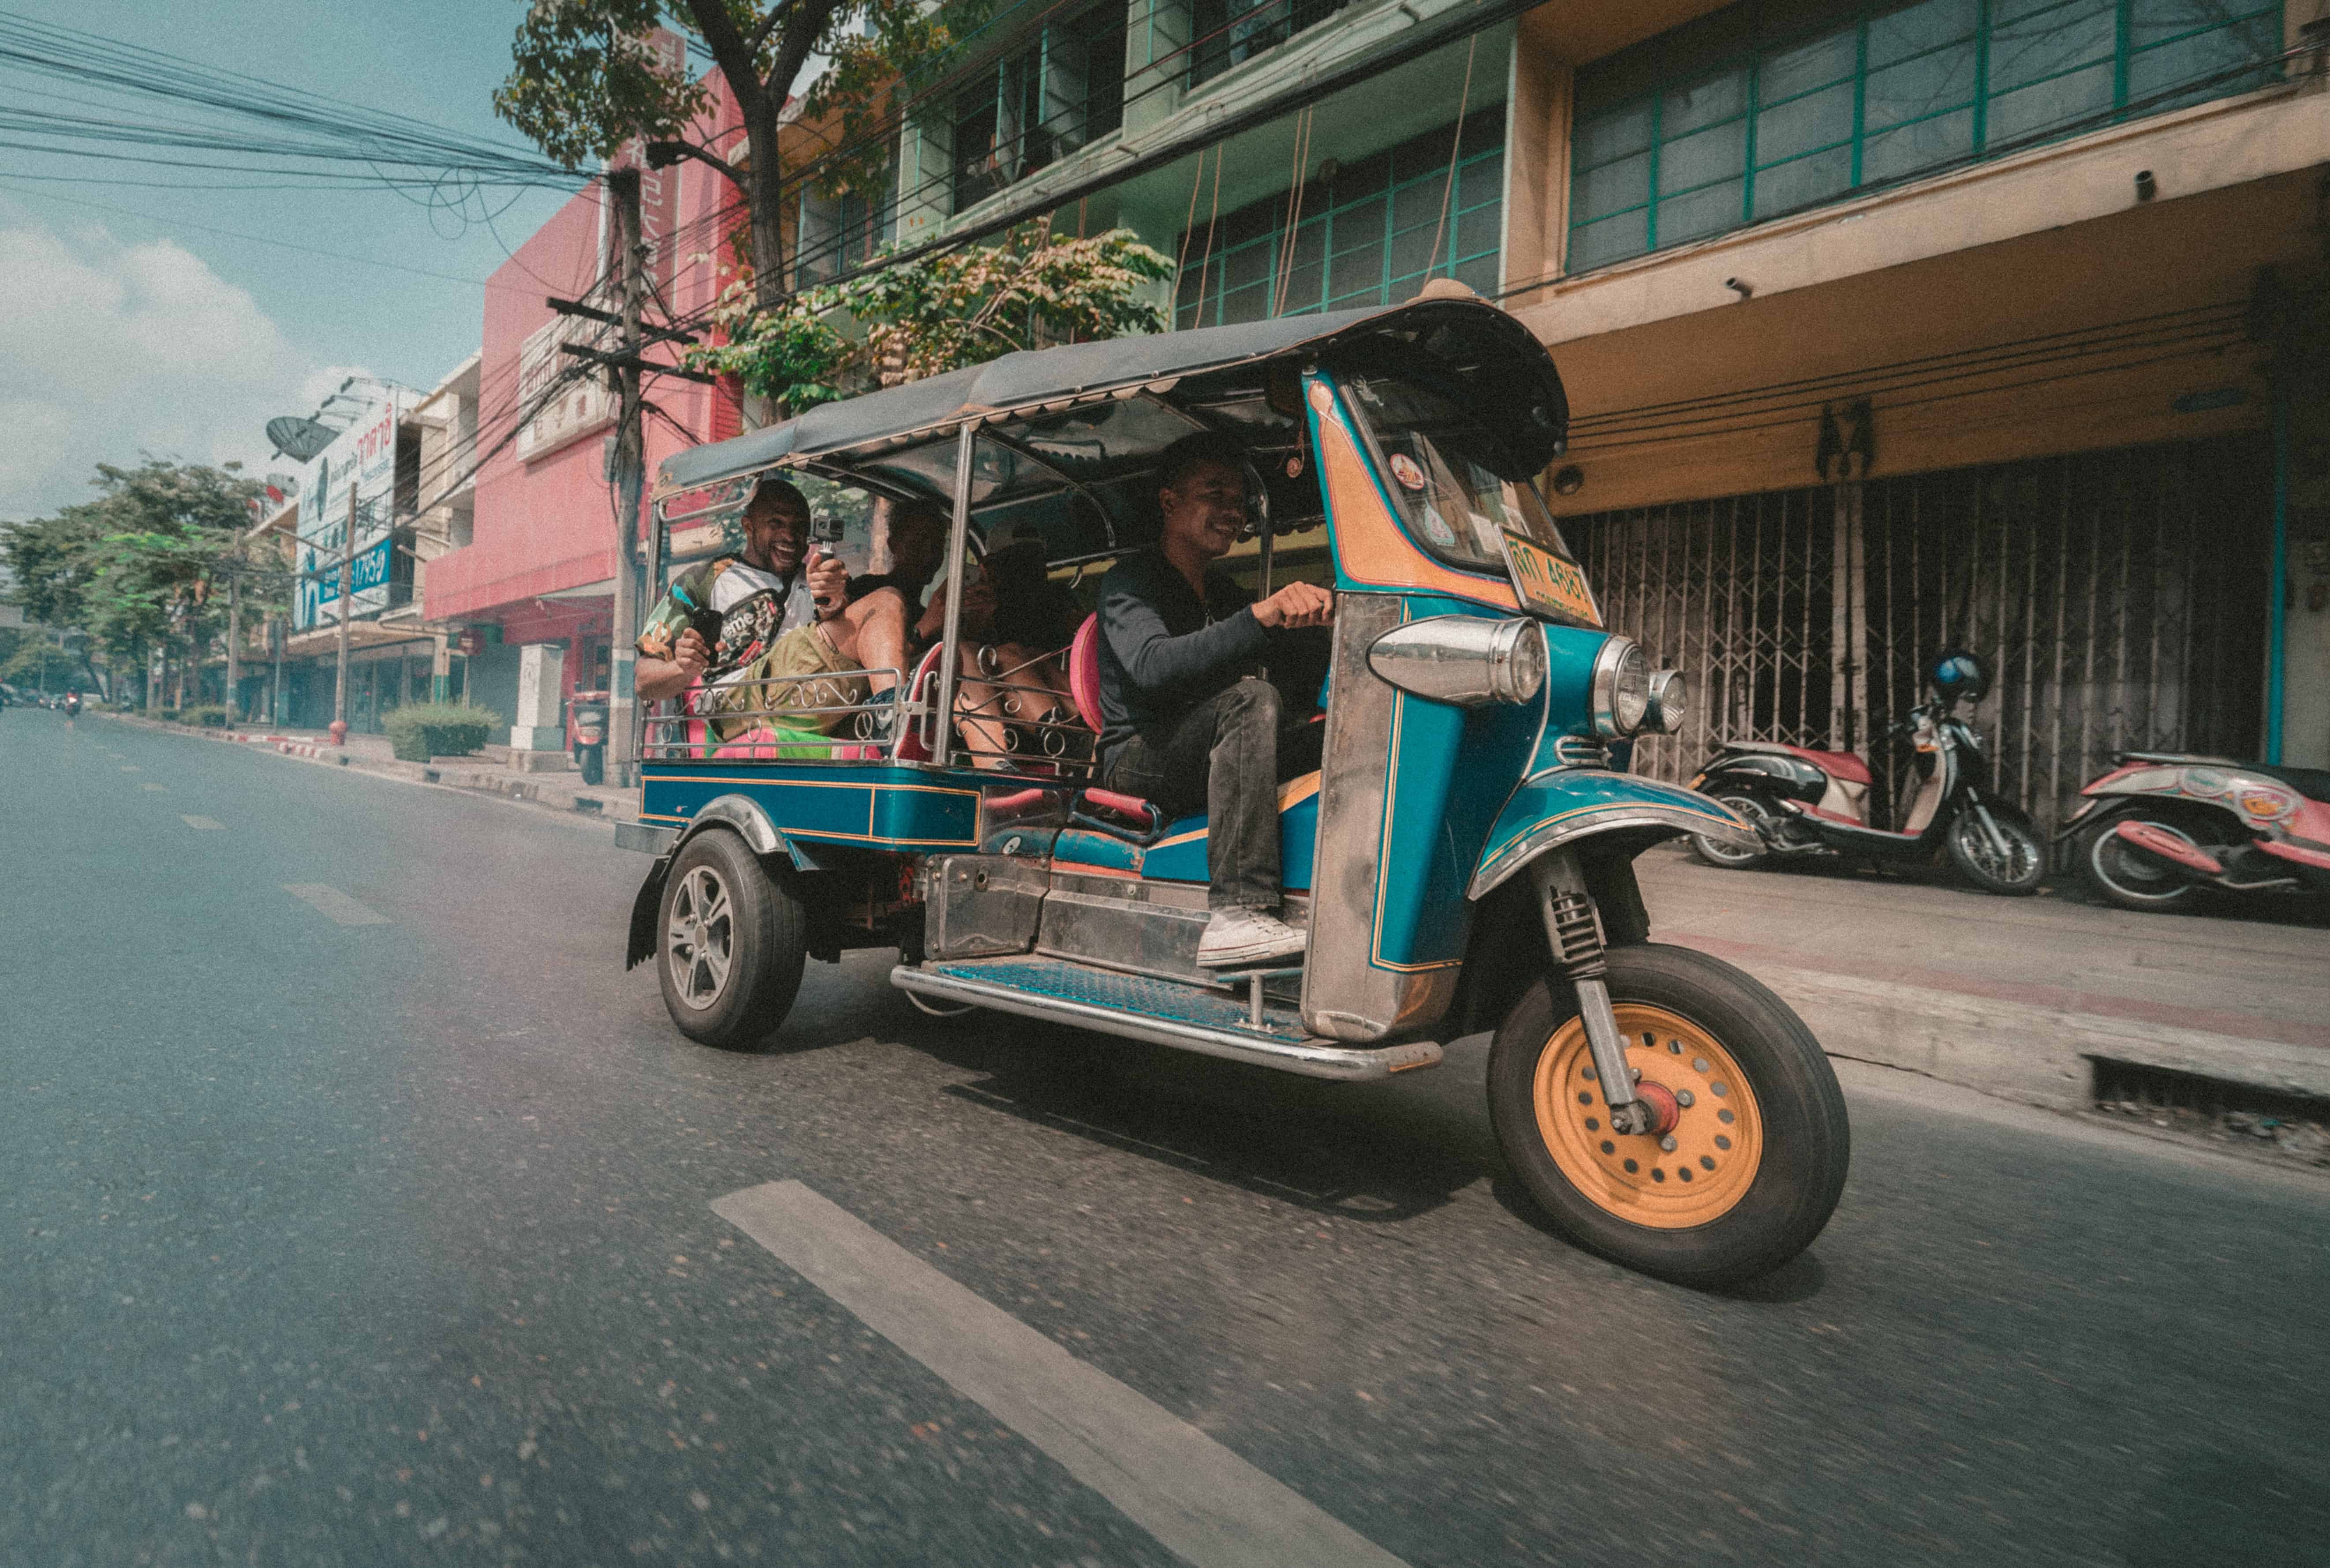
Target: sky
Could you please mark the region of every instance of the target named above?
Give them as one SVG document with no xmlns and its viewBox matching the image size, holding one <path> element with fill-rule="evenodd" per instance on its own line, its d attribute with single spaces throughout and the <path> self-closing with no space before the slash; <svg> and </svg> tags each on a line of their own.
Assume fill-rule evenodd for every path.
<svg viewBox="0 0 2330 1568">
<path fill-rule="evenodd" d="M 307 414 L 352 373 L 430 388 L 478 348 L 488 277 L 566 197 L 559 192 L 526 191 L 492 223 L 458 224 L 390 190 L 188 190 L 97 183 L 157 178 L 151 169 L 0 149 L 0 520 L 36 516 L 86 497 L 97 461 L 131 463 L 146 453 L 204 463 L 242 459 L 254 474 L 294 468 L 271 455 L 261 427 L 274 414 Z M 0 0 L 0 9 L 524 148 L 524 138 L 493 115 L 490 94 L 505 75 L 524 0 Z M 26 175 L 69 176 L 64 183 L 27 182 Z"/>
</svg>

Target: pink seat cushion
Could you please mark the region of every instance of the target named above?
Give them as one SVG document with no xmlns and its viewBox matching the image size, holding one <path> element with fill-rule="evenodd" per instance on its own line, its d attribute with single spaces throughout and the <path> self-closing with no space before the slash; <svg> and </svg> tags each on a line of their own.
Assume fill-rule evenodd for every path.
<svg viewBox="0 0 2330 1568">
<path fill-rule="evenodd" d="M 772 760 L 778 759 L 777 736 L 765 726 L 757 726 L 720 747 L 712 753 L 714 760 Z M 691 725 L 691 729 L 701 729 L 700 724 Z"/>
<path fill-rule="evenodd" d="M 1084 803 L 1146 821 L 1151 816 L 1153 808 L 1148 801 L 1124 794 L 1100 789 L 1087 789 L 1081 794 Z"/>
<path fill-rule="evenodd" d="M 1789 751 L 1844 782 L 1870 785 L 1873 778 L 1865 761 L 1858 754 L 1819 751 L 1804 747 L 1790 746 Z"/>
<path fill-rule="evenodd" d="M 1075 632 L 1068 649 L 1067 673 L 1071 696 L 1084 724 L 1096 733 L 1102 729 L 1102 719 L 1098 660 L 1099 626 L 1097 615 L 1088 615 Z"/>
<path fill-rule="evenodd" d="M 907 702 L 934 701 L 941 647 L 933 645 L 917 663 L 907 683 Z M 930 760 L 932 754 L 929 740 L 929 725 L 925 723 L 909 723 L 899 741 L 897 756 L 903 761 Z"/>
</svg>

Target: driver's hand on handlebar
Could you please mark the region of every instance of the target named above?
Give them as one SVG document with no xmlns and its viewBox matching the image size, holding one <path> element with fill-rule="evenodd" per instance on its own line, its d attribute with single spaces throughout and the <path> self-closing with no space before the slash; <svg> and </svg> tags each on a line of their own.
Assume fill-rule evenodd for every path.
<svg viewBox="0 0 2330 1568">
<path fill-rule="evenodd" d="M 709 651 L 700 633 L 690 628 L 683 631 L 674 646 L 672 658 L 684 673 L 691 685 L 700 679 L 709 662 Z"/>
<path fill-rule="evenodd" d="M 1331 622 L 1334 609 L 1334 594 L 1314 584 L 1298 581 L 1287 585 L 1252 607 L 1255 620 L 1268 629 L 1288 629 L 1327 626 Z"/>
</svg>

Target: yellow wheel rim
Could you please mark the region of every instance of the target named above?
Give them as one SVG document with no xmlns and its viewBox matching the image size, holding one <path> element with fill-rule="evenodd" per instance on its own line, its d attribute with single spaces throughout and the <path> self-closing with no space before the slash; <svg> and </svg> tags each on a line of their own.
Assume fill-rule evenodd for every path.
<svg viewBox="0 0 2330 1568">
<path fill-rule="evenodd" d="M 1539 1058 L 1532 1096 L 1539 1133 L 1560 1172 L 1582 1195 L 1617 1217 L 1651 1228 L 1677 1229 L 1706 1224 L 1734 1208 L 1753 1184 L 1763 1154 L 1762 1118 L 1753 1089 L 1737 1059 L 1702 1027 L 1678 1015 L 1647 1005 L 1619 1003 L 1614 1009 L 1629 1063 L 1643 1082 L 1662 1084 L 1681 1102 L 1679 1122 L 1665 1138 L 1614 1134 L 1581 1021 L 1574 1017 L 1552 1036 Z"/>
</svg>

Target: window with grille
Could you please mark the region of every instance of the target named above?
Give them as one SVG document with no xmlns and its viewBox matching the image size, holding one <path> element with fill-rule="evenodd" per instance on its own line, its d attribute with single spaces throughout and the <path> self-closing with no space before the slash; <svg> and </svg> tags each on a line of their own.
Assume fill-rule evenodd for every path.
<svg viewBox="0 0 2330 1568">
<path fill-rule="evenodd" d="M 1123 103 L 1127 0 L 1104 0 L 1062 21 L 1047 24 L 1030 39 L 970 77 L 952 99 L 952 206 L 959 213 L 1121 127 Z"/>
<path fill-rule="evenodd" d="M 828 281 L 863 264 L 878 250 L 895 238 L 895 213 L 886 195 L 895 180 L 893 175 L 876 187 L 880 194 L 871 199 L 854 190 L 831 197 L 805 187 L 800 197 L 794 256 L 799 288 Z"/>
<path fill-rule="evenodd" d="M 1274 47 L 1341 9 L 1348 0 L 1194 0 L 1191 8 L 1192 41 L 1189 52 L 1189 82 L 1192 88 Z"/>
<path fill-rule="evenodd" d="M 1385 303 L 1411 297 L 1429 276 L 1452 276 L 1487 296 L 1497 292 L 1499 276 L 1505 110 L 1500 105 L 1341 167 L 1331 182 L 1313 178 L 1303 186 L 1293 244 L 1285 242 L 1291 193 L 1283 191 L 1196 227 L 1180 237 L 1175 326 L 1183 328 Z"/>
<path fill-rule="evenodd" d="M 1750 0 L 1581 70 L 1577 81 L 1568 270 L 1580 271 L 1959 163 L 1994 156 L 2124 119 L 2251 90 L 2278 78 L 2283 5 L 2247 0 L 1927 0 L 1910 5 Z"/>
</svg>

